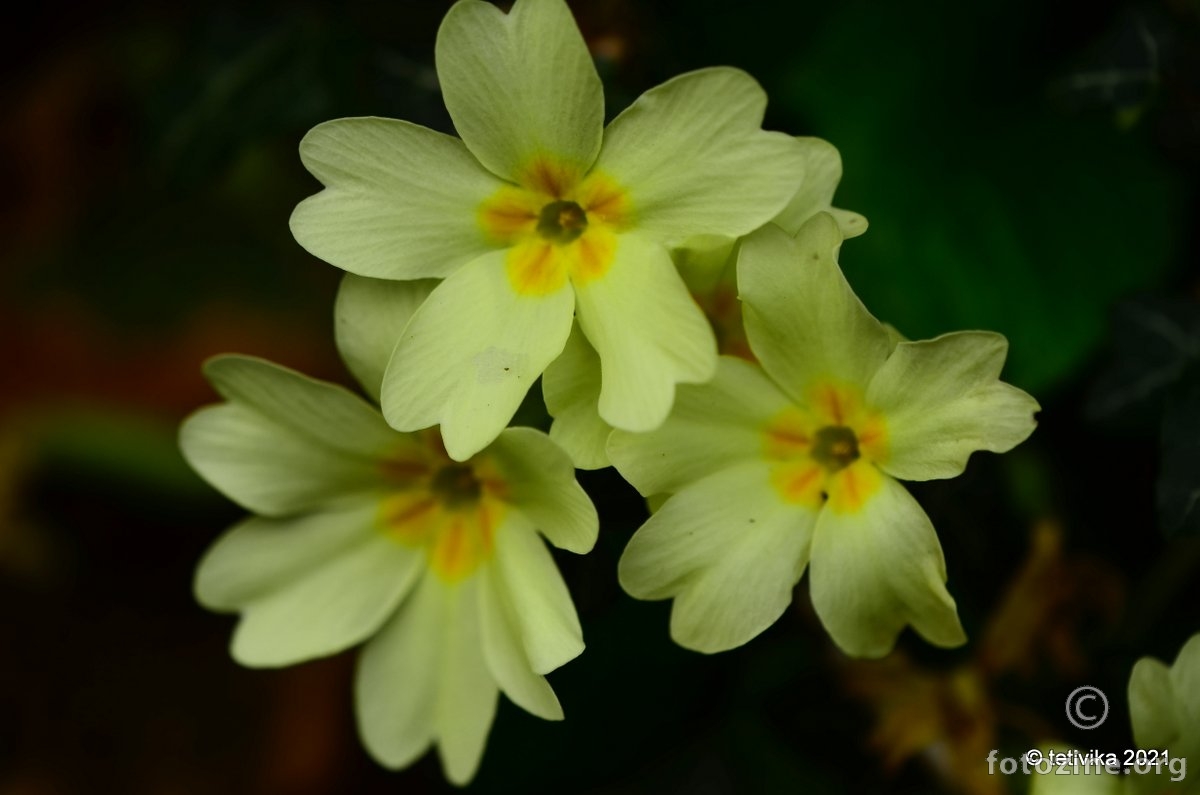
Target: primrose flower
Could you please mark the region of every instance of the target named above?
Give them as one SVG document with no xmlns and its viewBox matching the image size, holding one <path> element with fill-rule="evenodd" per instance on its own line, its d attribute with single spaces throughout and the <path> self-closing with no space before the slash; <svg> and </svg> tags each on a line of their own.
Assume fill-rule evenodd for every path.
<svg viewBox="0 0 1200 795">
<path fill-rule="evenodd" d="M 737 271 L 749 345 L 760 365 L 724 356 L 712 383 L 681 388 L 671 415 L 659 429 L 642 435 L 613 431 L 607 449 L 616 468 L 645 496 L 672 495 L 632 538 L 619 563 L 619 578 L 627 593 L 642 599 L 674 598 L 670 633 L 679 644 L 708 653 L 740 646 L 772 624 L 790 604 L 793 587 L 811 561 L 810 588 L 816 613 L 839 647 L 853 656 L 878 657 L 887 653 L 906 624 L 937 646 L 956 646 L 966 639 L 945 584 L 947 576 L 940 545 L 927 515 L 895 478 L 921 480 L 957 476 L 974 450 L 1006 451 L 1032 433 L 1037 403 L 1027 394 L 998 380 L 1008 344 L 1000 334 L 963 331 L 920 342 L 901 342 L 865 310 L 842 276 L 835 257 L 843 238 L 834 217 L 821 212 L 801 228 L 795 239 L 771 225 L 742 241 Z"/>
<path fill-rule="evenodd" d="M 527 428 L 505 429 L 488 449 L 461 463 L 447 456 L 436 429 L 405 435 L 392 430 L 374 407 L 344 389 L 252 357 L 223 356 L 206 363 L 206 375 L 227 402 L 199 410 L 182 425 L 180 446 L 191 465 L 219 490 L 257 515 L 238 523 L 209 550 L 197 570 L 196 598 L 209 609 L 242 613 L 230 649 L 237 662 L 254 667 L 282 666 L 332 654 L 366 641 L 356 672 L 355 699 L 360 734 L 371 755 L 386 768 L 406 767 L 435 743 L 448 779 L 460 784 L 470 780 L 479 764 L 501 691 L 522 708 L 544 719 L 562 719 L 560 703 L 543 676 L 583 651 L 581 630 L 569 593 L 539 533 L 560 548 L 582 553 L 593 546 L 599 524 L 593 506 L 574 479 L 570 460 L 543 433 Z"/>
<path fill-rule="evenodd" d="M 568 452 L 579 469 L 596 469 L 610 465 L 606 449 L 607 439 L 613 427 L 600 416 L 599 406 L 602 383 L 600 358 L 576 323 L 561 355 L 546 369 L 542 384 L 546 406 L 554 419 L 549 436 Z M 736 286 L 737 238 L 707 234 L 690 238 L 684 245 L 672 251 L 672 258 L 690 293 L 707 318 L 716 336 L 718 353 L 754 359 L 747 344 Z M 805 158 L 803 177 L 787 205 L 771 221 L 792 235 L 818 211 L 832 214 L 846 239 L 866 232 L 867 220 L 857 213 L 833 207 L 832 199 L 842 175 L 841 156 L 833 145 L 816 137 L 799 137 L 794 140 Z"/>
<path fill-rule="evenodd" d="M 709 380 L 717 363 L 713 336 L 670 261 L 669 248 L 697 234 L 744 235 L 786 206 L 804 169 L 804 152 L 786 135 L 761 130 L 766 95 L 752 78 L 737 69 L 712 68 L 681 75 L 647 92 L 605 128 L 602 86 L 586 46 L 563 0 L 518 0 L 508 14 L 485 2 L 462 0 L 450 8 L 436 38 L 436 66 L 446 105 L 461 140 L 407 122 L 377 118 L 338 119 L 313 128 L 300 145 L 302 161 L 326 188 L 298 205 L 290 222 L 297 241 L 315 255 L 354 274 L 385 279 L 443 278 L 398 337 L 382 386 L 382 410 L 391 426 L 407 432 L 440 423 L 448 454 L 462 461 L 487 445 L 504 427 L 537 377 L 562 352 L 575 317 L 603 365 L 598 411 L 612 426 L 643 431 L 657 426 L 669 411 L 676 383 Z"/>
</svg>

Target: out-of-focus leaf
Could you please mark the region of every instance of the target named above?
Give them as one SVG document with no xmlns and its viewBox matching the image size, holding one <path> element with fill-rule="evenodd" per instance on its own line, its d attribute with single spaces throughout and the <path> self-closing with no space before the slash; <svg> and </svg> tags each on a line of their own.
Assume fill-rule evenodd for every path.
<svg viewBox="0 0 1200 795">
<path fill-rule="evenodd" d="M 1112 325 L 1114 355 L 1112 363 L 1093 388 L 1087 406 L 1087 413 L 1094 418 L 1108 418 L 1161 396 L 1180 376 L 1188 364 L 1200 358 L 1200 305 L 1177 297 L 1140 297 L 1117 306 Z"/>
<path fill-rule="evenodd" d="M 850 280 L 872 311 L 915 338 L 959 328 L 990 328 L 1006 334 L 1012 342 L 1008 379 L 1031 391 L 1042 392 L 1073 374 L 1102 339 L 1108 306 L 1119 297 L 1154 283 L 1166 271 L 1177 243 L 1180 185 L 1141 138 L 1117 131 L 1109 119 L 1067 118 L 1045 108 L 1043 97 L 1054 69 L 1025 56 L 1035 47 L 1042 7 L 1018 15 L 1005 3 L 961 3 L 944 0 L 925 6 L 917 23 L 909 6 L 860 2 L 839 3 L 805 47 L 795 47 L 790 76 L 773 97 L 813 123 L 811 131 L 837 144 L 843 156 L 845 172 L 838 204 L 866 214 L 871 231 L 845 248 L 842 263 Z"/>
<path fill-rule="evenodd" d="M 42 457 L 50 463 L 77 469 L 90 477 L 110 483 L 125 484 L 154 494 L 194 497 L 210 494 L 211 490 L 187 465 L 178 450 L 175 425 L 125 411 L 104 411 L 88 409 L 47 418 L 40 437 Z"/>
<path fill-rule="evenodd" d="M 150 27 L 129 38 L 123 50 L 133 78 L 147 39 L 165 38 L 159 48 L 178 48 L 175 64 L 159 56 L 159 67 L 175 65 L 174 71 L 164 71 L 145 82 L 150 93 L 148 127 L 153 165 L 162 181 L 189 186 L 209 181 L 212 172 L 223 167 L 248 140 L 263 139 L 283 133 L 290 135 L 327 113 L 337 100 L 333 80 L 349 67 L 344 53 L 329 44 L 338 35 L 337 24 L 303 9 L 286 19 L 256 19 L 249 12 L 209 15 L 181 42 Z"/>
<path fill-rule="evenodd" d="M 1200 535 L 1200 365 L 1192 365 L 1168 393 L 1162 428 L 1162 468 L 1157 486 L 1157 494 L 1160 524 L 1167 535 Z"/>
<path fill-rule="evenodd" d="M 1123 7 L 1107 34 L 1080 56 L 1063 75 L 1049 87 L 1053 99 L 1067 108 L 1110 110 L 1116 118 L 1136 119 L 1148 104 L 1160 83 L 1165 61 L 1170 61 L 1177 37 L 1174 22 L 1165 10 L 1151 5 Z"/>
</svg>

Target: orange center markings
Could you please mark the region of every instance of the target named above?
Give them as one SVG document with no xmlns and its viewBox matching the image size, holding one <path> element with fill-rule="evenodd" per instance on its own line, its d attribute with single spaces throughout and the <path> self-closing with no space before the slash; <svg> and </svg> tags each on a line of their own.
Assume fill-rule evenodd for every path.
<svg viewBox="0 0 1200 795">
<path fill-rule="evenodd" d="M 886 426 L 882 416 L 866 407 L 860 390 L 852 386 L 825 382 L 810 390 L 809 408 L 791 407 L 773 418 L 763 431 L 764 457 L 772 463 L 771 482 L 777 493 L 787 502 L 815 508 L 825 505 L 838 512 L 859 511 L 882 485 L 882 474 L 876 466 L 886 455 Z"/>
<path fill-rule="evenodd" d="M 425 549 L 430 569 L 447 584 L 459 581 L 470 575 L 493 555 L 495 544 L 495 533 L 505 515 L 507 486 L 495 466 L 485 456 L 479 456 L 466 463 L 453 462 L 446 453 L 435 430 L 424 434 L 421 442 L 407 448 L 395 458 L 381 463 L 381 470 L 396 489 L 382 500 L 377 520 L 383 532 L 400 544 Z"/>
<path fill-rule="evenodd" d="M 578 284 L 604 276 L 616 256 L 618 231 L 629 224 L 631 214 L 628 194 L 610 178 L 596 170 L 582 177 L 578 171 L 546 157 L 540 157 L 520 173 L 518 184 L 505 186 L 479 206 L 478 221 L 487 238 L 509 249 L 504 266 L 511 285 L 519 295 L 540 296 L 555 293 L 570 280 Z"/>
</svg>

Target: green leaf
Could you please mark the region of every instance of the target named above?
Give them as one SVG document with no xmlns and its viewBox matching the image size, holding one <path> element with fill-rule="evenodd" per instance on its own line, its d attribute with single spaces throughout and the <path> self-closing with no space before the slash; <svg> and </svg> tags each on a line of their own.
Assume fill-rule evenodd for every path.
<svg viewBox="0 0 1200 795">
<path fill-rule="evenodd" d="M 842 262 L 848 278 L 871 310 L 915 339 L 953 330 L 987 327 L 1007 335 L 1013 347 L 1007 376 L 1017 385 L 1037 393 L 1073 375 L 1101 341 L 1108 306 L 1117 298 L 1153 283 L 1166 272 L 1179 239 L 1179 182 L 1137 136 L 1120 132 L 1106 120 L 1068 118 L 1044 108 L 1043 98 L 1052 67 L 1025 58 L 1037 25 L 997 3 L 961 4 L 944 0 L 926 8 L 915 25 L 910 7 L 849 2 L 835 6 L 806 47 L 797 47 L 783 87 L 772 96 L 811 123 L 811 130 L 838 145 L 846 167 L 838 200 L 871 218 L 871 232 L 855 242 Z M 1047 12 L 1031 7 L 1032 18 Z"/>
<path fill-rule="evenodd" d="M 179 451 L 176 429 L 172 425 L 144 416 L 135 415 L 127 410 L 87 408 L 52 412 L 34 429 L 42 454 L 49 463 L 77 470 L 90 481 L 130 487 L 140 495 L 153 494 L 173 500 L 190 500 L 211 495 L 210 489 L 186 462 Z"/>
</svg>

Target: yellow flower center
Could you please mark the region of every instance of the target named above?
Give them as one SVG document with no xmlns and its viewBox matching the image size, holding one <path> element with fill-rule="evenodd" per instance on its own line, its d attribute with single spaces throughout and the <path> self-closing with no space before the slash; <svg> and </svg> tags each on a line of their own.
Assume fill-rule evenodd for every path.
<svg viewBox="0 0 1200 795">
<path fill-rule="evenodd" d="M 506 185 L 482 203 L 477 214 L 479 223 L 487 238 L 510 249 L 506 259 L 506 271 L 513 289 L 519 294 L 537 296 L 551 294 L 562 288 L 569 279 L 578 284 L 602 276 L 610 267 L 616 252 L 618 231 L 630 222 L 628 194 L 604 174 L 594 171 L 582 177 L 573 170 L 547 157 L 540 157 L 521 173 L 517 185 Z"/>
<path fill-rule="evenodd" d="M 452 583 L 466 578 L 491 557 L 494 550 L 494 534 L 504 515 L 506 486 L 495 467 L 485 456 L 478 456 L 465 463 L 454 462 L 446 453 L 436 430 L 424 432 L 419 443 L 406 446 L 404 450 L 383 462 L 382 469 L 396 489 L 381 501 L 379 520 L 383 532 L 400 544 L 425 548 L 431 570 L 445 582 Z"/>
<path fill-rule="evenodd" d="M 882 475 L 876 465 L 886 457 L 886 426 L 882 416 L 863 405 L 861 390 L 854 387 L 826 382 L 813 387 L 805 407 L 791 407 L 772 419 L 764 431 L 764 455 L 772 463 L 771 484 L 785 501 L 815 508 L 825 505 L 838 512 L 857 512 L 882 485 Z"/>
</svg>

